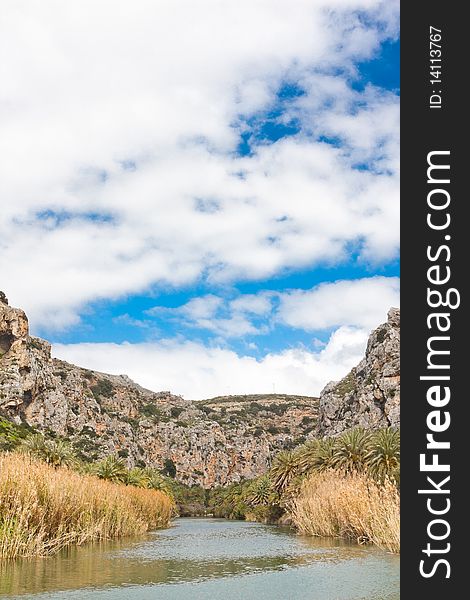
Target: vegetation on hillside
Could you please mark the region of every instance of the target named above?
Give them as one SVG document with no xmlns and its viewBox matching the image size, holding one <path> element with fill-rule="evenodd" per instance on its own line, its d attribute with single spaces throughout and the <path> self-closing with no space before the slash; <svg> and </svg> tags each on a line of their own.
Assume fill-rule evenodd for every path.
<svg viewBox="0 0 470 600">
<path fill-rule="evenodd" d="M 0 451 L 10 450 L 16 447 L 29 435 L 35 431 L 27 424 L 17 425 L 6 419 L 0 416 Z"/>
</svg>

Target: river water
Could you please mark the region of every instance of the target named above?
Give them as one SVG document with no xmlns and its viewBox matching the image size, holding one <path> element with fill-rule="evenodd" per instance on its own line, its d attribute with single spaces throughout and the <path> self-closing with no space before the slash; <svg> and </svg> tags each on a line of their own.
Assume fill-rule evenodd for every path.
<svg viewBox="0 0 470 600">
<path fill-rule="evenodd" d="M 260 524 L 219 519 L 177 519 L 172 527 L 138 539 L 94 544 L 68 550 L 49 558 L 15 561 L 0 566 L 0 597 L 42 600 L 304 600 L 397 600 L 399 596 L 399 561 L 397 557 L 371 547 L 363 547 L 334 540 L 309 538 L 296 535 L 288 530 Z"/>
</svg>

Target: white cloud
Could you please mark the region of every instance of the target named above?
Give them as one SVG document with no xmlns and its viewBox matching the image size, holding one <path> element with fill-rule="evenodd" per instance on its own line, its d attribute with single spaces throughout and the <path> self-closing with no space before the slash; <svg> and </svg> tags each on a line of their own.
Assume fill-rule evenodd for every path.
<svg viewBox="0 0 470 600">
<path fill-rule="evenodd" d="M 156 391 L 166 389 L 190 399 L 201 399 L 222 394 L 268 393 L 273 391 L 296 394 L 317 395 L 327 382 L 341 378 L 362 359 L 370 330 L 385 320 L 386 313 L 390 306 L 399 306 L 399 279 L 394 277 L 372 277 L 355 280 L 344 280 L 321 284 L 309 290 L 292 290 L 285 292 L 262 291 L 258 294 L 241 295 L 233 300 L 211 294 L 193 299 L 178 308 L 155 307 L 146 312 L 150 315 L 173 319 L 184 326 L 209 330 L 223 340 L 209 347 L 201 343 L 178 339 L 164 339 L 145 343 L 123 344 L 101 343 L 57 344 L 53 347 L 54 356 L 91 369 L 118 374 L 125 373 L 142 385 Z M 225 339 L 260 334 L 267 323 L 278 323 L 306 330 L 334 329 L 327 343 L 314 338 L 310 348 L 300 347 L 269 353 L 260 359 L 240 355 L 225 347 Z M 256 345 L 247 341 L 247 347 L 256 350 Z"/>
<path fill-rule="evenodd" d="M 209 330 L 223 338 L 241 337 L 250 334 L 257 334 L 262 331 L 257 329 L 243 313 L 254 313 L 261 308 L 264 298 L 260 295 L 242 296 L 235 301 L 235 307 L 230 303 L 231 312 L 227 307 L 223 298 L 210 294 L 204 296 L 193 298 L 183 305 L 175 308 L 156 306 L 146 311 L 147 315 L 161 317 L 166 320 L 172 320 L 183 326 Z M 247 304 L 243 305 L 245 300 Z"/>
<path fill-rule="evenodd" d="M 331 283 L 324 283 L 310 290 L 295 290 L 282 294 L 280 303 L 278 316 L 281 321 L 290 326 L 312 331 L 331 328 L 346 325 L 351 325 L 369 330 L 381 323 L 388 309 L 393 306 L 399 306 L 399 279 L 395 277 L 377 277 L 354 280 L 342 280 Z"/>
<path fill-rule="evenodd" d="M 265 315 L 270 313 L 272 308 L 271 298 L 274 294 L 267 292 L 261 292 L 257 294 L 246 294 L 242 295 L 230 302 L 230 309 L 234 312 L 248 313 L 255 315 Z"/>
<path fill-rule="evenodd" d="M 81 308 L 89 301 L 143 292 L 153 285 L 188 285 L 203 277 L 216 284 L 238 278 L 256 279 L 276 275 L 280 270 L 345 260 L 349 244 L 356 244 L 363 260 L 382 262 L 395 256 L 398 248 L 397 97 L 371 88 L 359 94 L 346 85 L 356 62 L 372 56 L 383 39 L 397 34 L 398 2 L 371 0 L 241 0 L 233 3 L 216 0 L 191 0 L 74 2 L 22 0 L 2 3 L 0 10 L 0 51 L 3 57 L 0 75 L 0 175 L 2 182 L 0 229 L 0 265 L 2 284 L 14 304 L 23 306 L 37 325 L 62 327 L 76 322 Z M 259 144 L 251 157 L 237 158 L 236 148 L 247 119 L 271 108 L 282 82 L 299 83 L 307 92 L 286 112 L 300 119 L 301 133 L 270 146 Z M 338 136 L 344 145 L 338 149 L 316 140 L 318 135 Z M 356 162 L 369 161 L 371 171 L 353 169 Z M 368 19 L 360 18 L 357 11 L 367 11 Z"/>
<path fill-rule="evenodd" d="M 192 299 L 182 306 L 174 308 L 156 307 L 146 311 L 148 314 L 174 320 L 184 326 L 212 331 L 222 338 L 232 338 L 265 333 L 280 323 L 295 328 L 311 331 L 316 331 L 344 326 L 363 328 L 370 330 L 381 322 L 390 307 L 400 305 L 400 285 L 398 277 L 375 276 L 361 279 L 324 282 L 308 290 L 296 289 L 280 292 L 263 290 L 257 294 L 242 294 L 232 300 L 210 294 Z"/>
<path fill-rule="evenodd" d="M 305 349 L 292 349 L 270 354 L 259 360 L 246 356 L 240 356 L 229 350 L 221 348 L 209 348 L 194 342 L 180 342 L 173 340 L 162 340 L 158 343 L 129 344 L 91 343 L 65 345 L 57 344 L 53 346 L 53 354 L 62 359 L 92 369 L 117 374 L 127 374 L 138 383 L 154 391 L 169 390 L 190 399 L 202 399 L 224 394 L 269 393 L 273 392 L 310 395 L 317 395 L 328 381 L 340 379 L 362 358 L 368 335 L 365 330 L 342 327 L 333 333 L 326 347 L 319 352 L 311 352 Z"/>
<path fill-rule="evenodd" d="M 168 309 L 168 312 L 177 311 L 189 319 L 194 320 L 210 319 L 216 313 L 218 308 L 222 305 L 223 299 L 211 294 L 209 294 L 202 297 L 193 298 L 179 309 Z M 156 310 L 154 309 L 149 309 L 149 315 Z"/>
<path fill-rule="evenodd" d="M 129 314 L 125 313 L 117 316 L 112 319 L 113 323 L 115 323 L 119 325 L 123 325 L 128 326 L 135 328 L 148 329 L 152 329 L 153 336 L 155 333 L 155 328 L 153 322 L 149 320 L 144 320 L 133 318 Z"/>
</svg>

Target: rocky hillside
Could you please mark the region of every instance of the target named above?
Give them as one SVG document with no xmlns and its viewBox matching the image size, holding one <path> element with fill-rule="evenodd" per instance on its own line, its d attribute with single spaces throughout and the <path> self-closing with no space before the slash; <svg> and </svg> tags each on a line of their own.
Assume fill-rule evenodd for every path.
<svg viewBox="0 0 470 600">
<path fill-rule="evenodd" d="M 293 396 L 274 395 L 218 397 L 202 402 L 189 401 L 168 392 L 155 393 L 141 387 L 124 375 L 116 376 L 90 371 L 51 357 L 51 345 L 42 339 L 30 336 L 27 317 L 22 310 L 10 307 L 4 294 L 0 292 L 0 414 L 19 424 L 25 423 L 51 435 L 65 437 L 71 441 L 85 460 L 94 460 L 111 453 L 118 454 L 126 460 L 129 466 L 146 465 L 164 469 L 186 484 L 200 484 L 207 488 L 253 477 L 265 471 L 274 452 L 300 444 L 315 428 L 318 402 L 316 398 Z"/>
<path fill-rule="evenodd" d="M 392 307 L 388 314 L 388 320 L 373 331 L 369 338 L 364 359 L 344 378 L 339 382 L 330 382 L 320 394 L 319 413 L 316 433 L 325 436 L 336 435 L 355 426 L 361 426 L 367 428 L 377 428 L 389 426 L 398 427 L 400 423 L 400 310 Z"/>
</svg>

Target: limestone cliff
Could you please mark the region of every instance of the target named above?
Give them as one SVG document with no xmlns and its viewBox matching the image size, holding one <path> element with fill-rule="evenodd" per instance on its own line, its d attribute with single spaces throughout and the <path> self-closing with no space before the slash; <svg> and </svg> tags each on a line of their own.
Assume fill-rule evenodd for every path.
<svg viewBox="0 0 470 600">
<path fill-rule="evenodd" d="M 400 423 L 400 310 L 392 307 L 388 314 L 388 320 L 373 331 L 369 338 L 364 359 L 344 378 L 339 382 L 331 382 L 322 391 L 320 395 L 318 421 L 315 432 L 323 436 L 336 435 L 355 426 L 361 426 L 367 428 L 377 428 L 389 426 L 397 427 Z"/>
<path fill-rule="evenodd" d="M 22 310 L 10 307 L 4 294 L 0 293 L 0 413 L 18 423 L 26 423 L 46 433 L 65 437 L 71 441 L 84 459 L 97 459 L 111 453 L 120 455 L 130 465 L 176 468 L 176 479 L 190 485 L 197 484 L 209 487 L 253 477 L 267 470 L 273 452 L 299 444 L 311 433 L 316 423 L 318 399 L 307 397 L 274 395 L 221 397 L 202 402 L 189 401 L 168 392 L 155 393 L 141 387 L 124 375 L 115 376 L 84 369 L 51 357 L 51 345 L 44 340 L 30 336 L 27 317 Z"/>
</svg>

